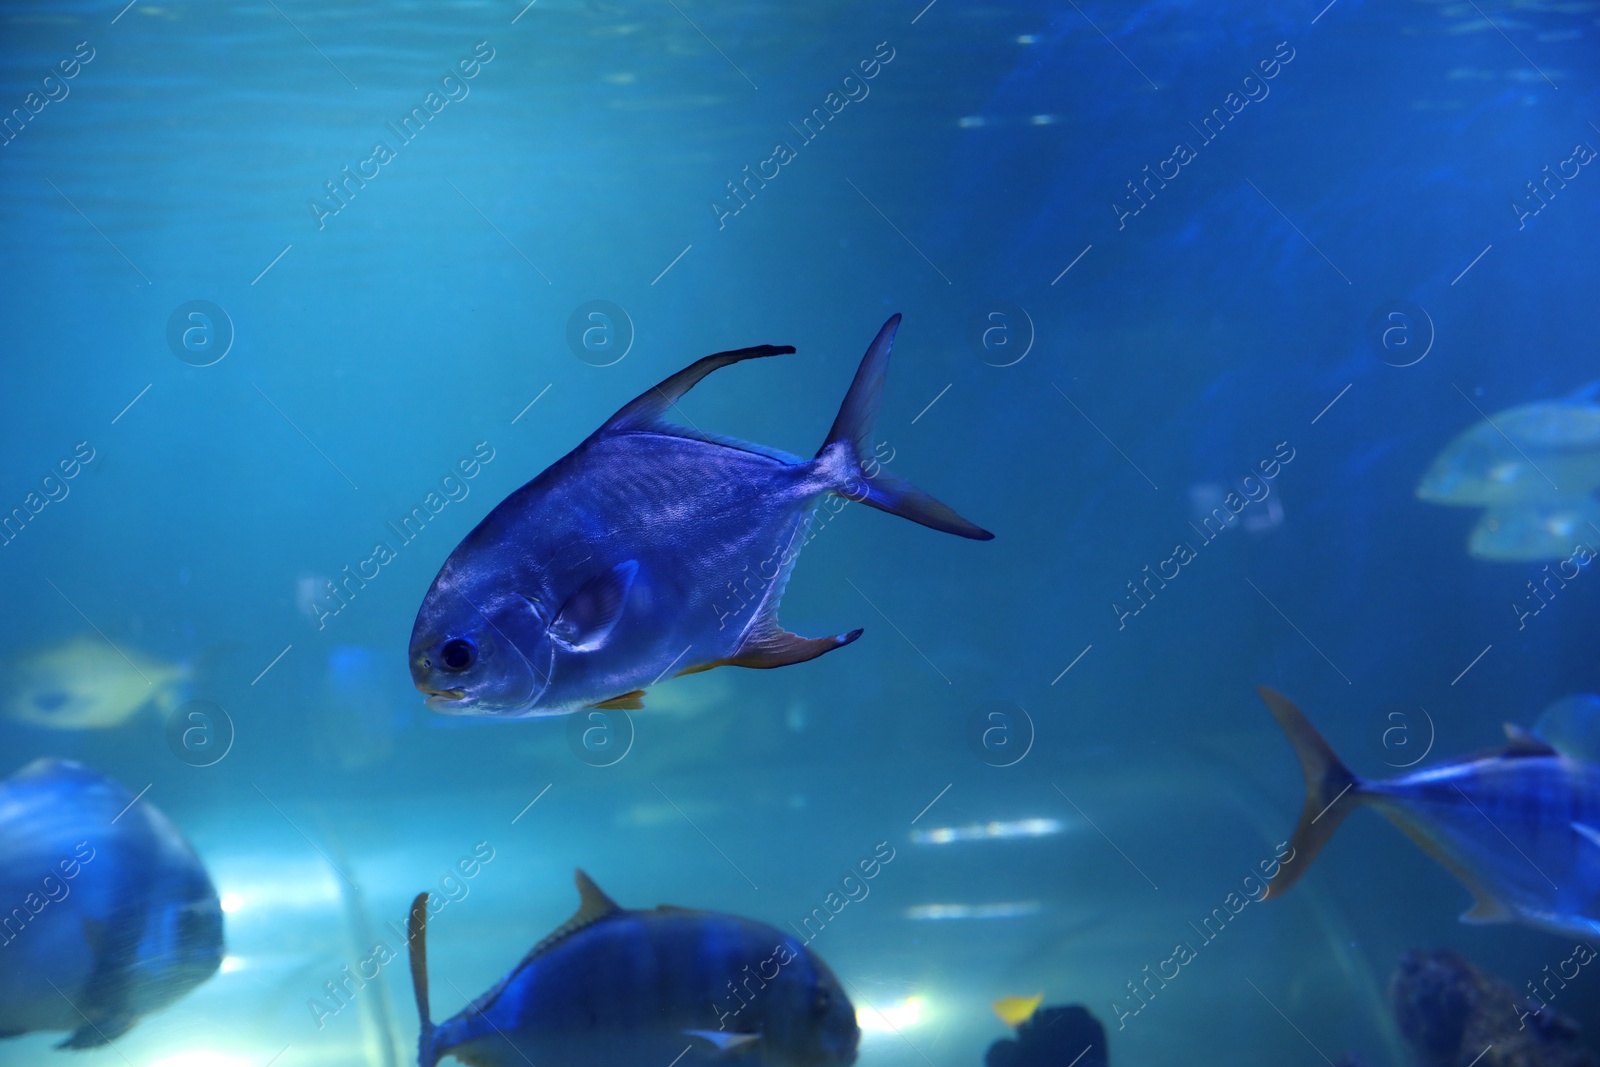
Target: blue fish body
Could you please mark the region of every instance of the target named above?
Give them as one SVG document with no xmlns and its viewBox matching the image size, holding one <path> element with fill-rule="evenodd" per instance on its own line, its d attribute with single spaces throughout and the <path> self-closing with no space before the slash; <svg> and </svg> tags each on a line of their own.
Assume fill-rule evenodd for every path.
<svg viewBox="0 0 1600 1067">
<path fill-rule="evenodd" d="M 1384 814 L 1471 891 L 1475 904 L 1461 916 L 1465 922 L 1514 922 L 1558 933 L 1590 937 L 1600 933 L 1600 767 L 1563 753 L 1531 735 L 1508 726 L 1509 747 L 1491 755 L 1460 760 L 1385 781 L 1366 781 L 1349 772 L 1295 705 L 1271 690 L 1261 689 L 1262 696 L 1296 749 L 1307 781 L 1307 801 L 1291 841 L 1292 852 L 1269 887 L 1267 896 L 1278 896 L 1303 875 L 1314 857 L 1350 810 L 1367 803 Z"/>
<path fill-rule="evenodd" d="M 577 878 L 583 903 L 570 921 L 541 943 L 495 987 L 437 1028 L 428 1019 L 425 927 L 428 895 L 419 896 L 411 915 L 412 972 L 421 1022 L 419 1065 L 432 1067 L 446 1054 L 474 1067 L 511 1067 L 531 1061 L 545 1067 L 626 1067 L 654 1063 L 699 1067 L 712 1063 L 737 1067 L 847 1067 L 854 1062 L 859 1035 L 853 1007 L 828 967 L 795 939 L 763 924 L 731 915 L 665 906 L 650 910 L 622 910 L 579 871 Z"/>
<path fill-rule="evenodd" d="M 793 348 L 766 346 L 707 356 L 635 399 L 574 450 L 499 504 L 448 557 L 419 610 L 410 645 L 412 679 L 434 709 L 448 713 L 522 717 L 558 715 L 586 707 L 639 707 L 643 688 L 667 677 L 728 665 L 765 668 L 803 662 L 855 640 L 861 630 L 812 640 L 786 632 L 777 622 L 777 608 L 815 506 L 829 494 L 856 500 L 940 530 L 983 541 L 993 536 L 881 468 L 872 457 L 871 430 L 899 315 L 882 328 L 864 358 L 827 441 L 811 461 L 663 421 L 676 399 L 713 370 L 742 360 L 791 353 Z"/>
<path fill-rule="evenodd" d="M 0 902 L 12 909 L 0 914 L 0 1038 L 38 1031 L 74 1031 L 58 1048 L 89 1048 L 113 1042 L 146 1014 L 168 1006 L 210 977 L 220 965 L 223 950 L 221 905 L 208 874 L 180 832 L 150 803 L 84 765 L 64 760 L 40 759 L 0 782 Z"/>
</svg>

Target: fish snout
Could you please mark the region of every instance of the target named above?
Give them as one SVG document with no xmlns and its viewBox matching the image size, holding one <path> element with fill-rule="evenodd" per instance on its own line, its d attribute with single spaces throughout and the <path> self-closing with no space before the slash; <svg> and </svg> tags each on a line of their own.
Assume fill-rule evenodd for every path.
<svg viewBox="0 0 1600 1067">
<path fill-rule="evenodd" d="M 433 710 L 449 713 L 464 710 L 466 698 L 466 691 L 462 688 L 443 690 L 424 685 L 417 686 L 423 693 L 427 694 L 426 705 Z"/>
</svg>

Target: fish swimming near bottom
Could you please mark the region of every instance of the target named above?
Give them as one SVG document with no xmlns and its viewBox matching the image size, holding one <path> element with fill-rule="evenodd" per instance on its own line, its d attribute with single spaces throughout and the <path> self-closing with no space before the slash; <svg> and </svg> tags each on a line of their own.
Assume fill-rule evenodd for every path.
<svg viewBox="0 0 1600 1067">
<path fill-rule="evenodd" d="M 669 906 L 646 910 L 622 910 L 580 870 L 575 875 L 582 903 L 573 917 L 537 945 L 503 980 L 455 1016 L 435 1027 L 430 1018 L 425 930 L 430 898 L 426 892 L 415 899 L 408 922 L 412 978 L 420 1019 L 419 1066 L 432 1067 L 447 1055 L 473 1067 L 668 1067 L 848 1067 L 855 1061 L 859 1032 L 853 1007 L 827 965 L 794 938 L 764 924 L 731 915 Z"/>
<path fill-rule="evenodd" d="M 222 914 L 217 893 L 198 857 L 173 824 L 146 800 L 81 763 L 41 758 L 0 782 L 0 907 L 10 909 L 0 913 L 0 1039 L 38 1031 L 73 1031 L 59 1048 L 89 1048 L 113 1043 L 145 1015 L 172 1004 L 218 971 L 223 951 Z"/>
<path fill-rule="evenodd" d="M 1514 922 L 1561 934 L 1591 937 L 1600 934 L 1600 766 L 1576 759 L 1531 734 L 1507 725 L 1508 747 L 1488 755 L 1467 758 L 1382 781 L 1361 780 L 1344 765 L 1295 704 L 1265 686 L 1258 691 L 1296 750 L 1305 777 L 1307 798 L 1290 843 L 1301 862 L 1282 868 L 1264 897 L 1278 897 L 1300 877 L 1345 817 L 1358 806 L 1372 805 L 1472 891 L 1476 903 L 1460 917 L 1468 923 Z"/>
</svg>

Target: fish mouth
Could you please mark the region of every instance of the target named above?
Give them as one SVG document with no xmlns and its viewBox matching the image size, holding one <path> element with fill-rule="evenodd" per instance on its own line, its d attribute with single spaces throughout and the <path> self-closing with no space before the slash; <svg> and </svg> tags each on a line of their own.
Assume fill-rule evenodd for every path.
<svg viewBox="0 0 1600 1067">
<path fill-rule="evenodd" d="M 421 685 L 420 690 L 429 695 L 425 702 L 427 706 L 434 710 L 449 710 L 454 707 L 459 707 L 466 697 L 466 691 L 460 688 L 447 690 L 441 690 Z"/>
</svg>

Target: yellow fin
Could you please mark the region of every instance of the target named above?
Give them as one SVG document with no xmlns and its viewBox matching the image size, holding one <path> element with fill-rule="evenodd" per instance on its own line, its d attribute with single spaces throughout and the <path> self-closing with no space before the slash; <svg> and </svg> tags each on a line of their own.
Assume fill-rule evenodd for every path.
<svg viewBox="0 0 1600 1067">
<path fill-rule="evenodd" d="M 606 710 L 640 710 L 644 707 L 642 699 L 645 691 L 640 688 L 587 706 L 590 708 Z"/>
<path fill-rule="evenodd" d="M 1009 1026 L 1018 1027 L 1030 1018 L 1042 1002 L 1044 994 L 1040 993 L 1030 997 L 1016 996 L 1007 996 L 995 1000 L 992 1005 L 992 1009 L 999 1018 Z"/>
</svg>

